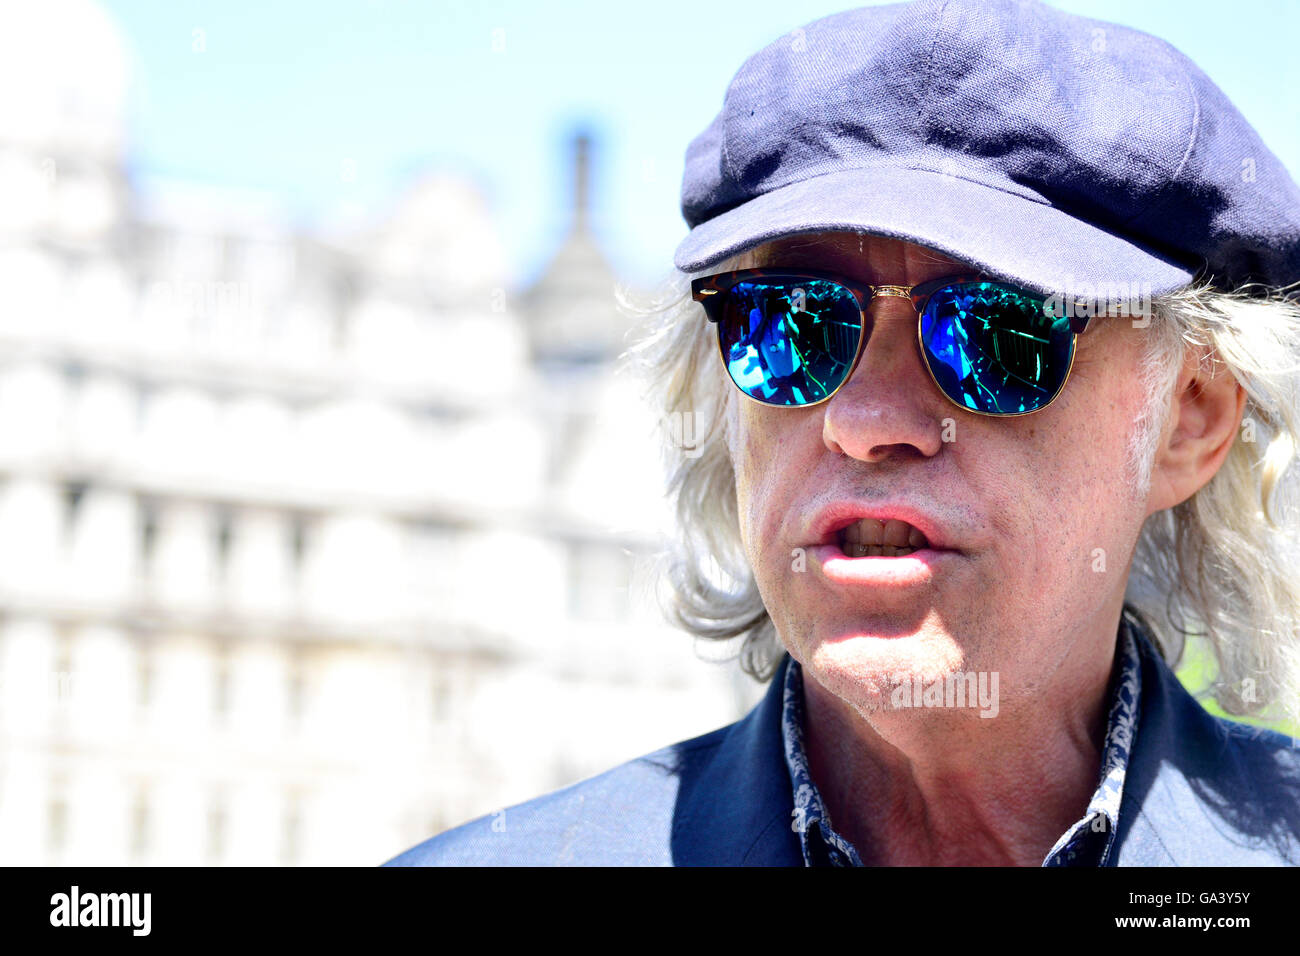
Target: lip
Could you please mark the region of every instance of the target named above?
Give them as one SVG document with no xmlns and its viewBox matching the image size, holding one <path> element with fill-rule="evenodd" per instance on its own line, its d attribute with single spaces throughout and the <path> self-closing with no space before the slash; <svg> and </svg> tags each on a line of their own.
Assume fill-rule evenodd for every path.
<svg viewBox="0 0 1300 956">
<path fill-rule="evenodd" d="M 880 589 L 904 589 L 930 584 L 961 556 L 954 550 L 926 548 L 901 557 L 871 557 L 849 558 L 837 543 L 813 546 L 808 552 L 812 565 L 828 583 L 839 585 L 856 586 L 868 586 Z"/>
<path fill-rule="evenodd" d="M 812 542 L 808 551 L 812 564 L 824 580 L 832 584 L 846 586 L 865 586 L 888 591 L 929 585 L 961 556 L 961 550 L 952 546 L 952 534 L 934 518 L 917 508 L 901 503 L 867 505 L 851 501 L 839 501 L 826 506 L 814 516 L 810 535 Z M 839 534 L 842 529 L 865 517 L 882 521 L 901 520 L 922 531 L 929 546 L 901 557 L 849 557 L 840 546 Z"/>
<path fill-rule="evenodd" d="M 848 558 L 839 547 L 839 531 L 860 520 L 869 518 L 882 521 L 901 520 L 918 529 L 926 538 L 929 547 L 913 554 L 919 555 L 927 551 L 940 553 L 961 551 L 953 546 L 951 534 L 935 519 L 920 509 L 901 503 L 867 504 L 849 501 L 839 501 L 830 504 L 819 511 L 812 521 L 810 533 L 811 547 L 833 546 L 845 560 L 857 561 L 880 560 L 868 558 Z M 907 557 L 886 559 L 890 561 L 906 561 Z"/>
</svg>

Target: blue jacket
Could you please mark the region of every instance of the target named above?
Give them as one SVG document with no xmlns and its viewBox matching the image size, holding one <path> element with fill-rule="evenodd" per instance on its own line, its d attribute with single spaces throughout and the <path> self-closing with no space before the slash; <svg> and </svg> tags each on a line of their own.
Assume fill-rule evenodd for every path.
<svg viewBox="0 0 1300 956">
<path fill-rule="evenodd" d="M 734 724 L 648 754 L 574 785 L 472 821 L 429 839 L 385 865 L 804 865 L 793 824 L 793 798 L 780 730 L 782 677 L 788 656 L 764 697 L 748 715 Z M 1300 740 L 1211 716 L 1192 698 L 1147 640 L 1139 640 L 1143 681 L 1139 722 L 1127 772 L 1110 866 L 1300 865 Z"/>
</svg>

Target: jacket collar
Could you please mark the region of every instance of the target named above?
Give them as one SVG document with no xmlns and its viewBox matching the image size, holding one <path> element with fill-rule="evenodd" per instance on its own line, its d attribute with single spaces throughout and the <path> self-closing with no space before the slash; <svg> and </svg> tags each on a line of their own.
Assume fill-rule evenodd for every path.
<svg viewBox="0 0 1300 956">
<path fill-rule="evenodd" d="M 1216 718 L 1205 710 L 1187 691 L 1140 628 L 1136 627 L 1142 664 L 1141 716 L 1130 761 L 1110 865 L 1271 865 L 1296 856 L 1295 835 L 1300 817 L 1294 761 L 1279 758 L 1277 744 L 1287 739 L 1265 730 Z M 1248 746 L 1253 741 L 1273 741 L 1273 745 Z"/>
<path fill-rule="evenodd" d="M 674 865 L 736 865 L 803 866 L 803 859 L 793 827 L 793 797 L 783 751 L 780 723 L 784 673 L 791 659 L 785 654 L 762 699 L 746 717 L 726 729 L 720 743 L 697 775 L 683 775 L 673 820 L 672 853 Z"/>
</svg>

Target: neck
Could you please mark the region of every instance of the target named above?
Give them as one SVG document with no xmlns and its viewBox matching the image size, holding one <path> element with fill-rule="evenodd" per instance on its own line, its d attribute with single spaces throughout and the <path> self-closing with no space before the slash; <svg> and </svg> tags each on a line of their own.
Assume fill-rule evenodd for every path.
<svg viewBox="0 0 1300 956">
<path fill-rule="evenodd" d="M 853 844 L 867 865 L 1039 865 L 1061 835 L 1083 815 L 1097 784 L 1106 727 L 1107 691 L 1114 663 L 1113 639 L 1072 669 L 1071 678 L 1026 699 L 1004 700 L 996 718 L 984 720 L 976 710 L 948 708 L 860 711 L 805 675 L 805 738 L 810 770 L 835 828 Z"/>
</svg>

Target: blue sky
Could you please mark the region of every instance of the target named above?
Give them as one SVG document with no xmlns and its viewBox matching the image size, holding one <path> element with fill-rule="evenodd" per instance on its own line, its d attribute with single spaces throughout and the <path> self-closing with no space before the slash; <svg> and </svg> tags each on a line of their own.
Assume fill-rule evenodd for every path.
<svg viewBox="0 0 1300 956">
<path fill-rule="evenodd" d="M 129 102 L 131 174 L 143 190 L 170 179 L 272 192 L 303 227 L 332 220 L 345 208 L 381 209 L 423 168 L 453 169 L 479 182 L 498 220 L 515 282 L 526 282 L 542 267 L 566 225 L 569 190 L 565 146 L 570 129 L 585 123 L 597 134 L 595 226 L 615 267 L 630 280 L 650 280 L 662 272 L 685 229 L 677 206 L 684 147 L 716 114 L 729 79 L 746 56 L 802 23 L 853 5 L 848 3 L 702 0 L 666 0 L 636 5 L 570 0 L 329 0 L 322 2 L 250 0 L 108 0 L 103 4 L 121 26 L 136 61 Z M 1054 4 L 1075 13 L 1134 26 L 1167 39 L 1197 62 L 1229 95 L 1294 174 L 1300 177 L 1300 56 L 1300 4 L 1290 0 L 1242 0 L 1232 3 L 1160 0 L 1063 0 Z"/>
</svg>

